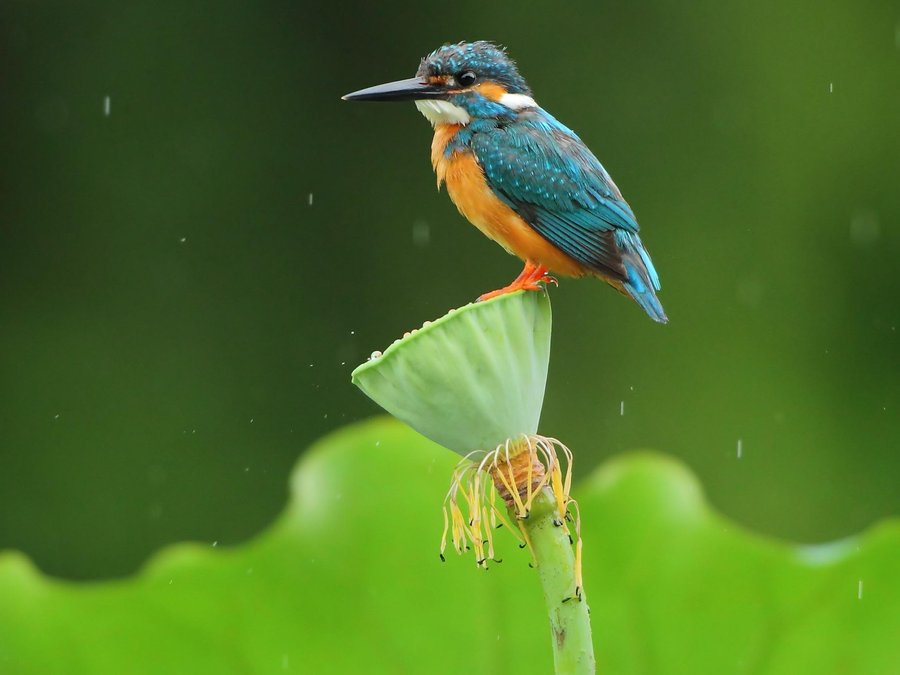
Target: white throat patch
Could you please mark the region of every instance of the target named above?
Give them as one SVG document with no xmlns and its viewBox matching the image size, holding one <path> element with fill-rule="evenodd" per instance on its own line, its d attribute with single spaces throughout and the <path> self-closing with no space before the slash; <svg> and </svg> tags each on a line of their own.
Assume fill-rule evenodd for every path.
<svg viewBox="0 0 900 675">
<path fill-rule="evenodd" d="M 416 107 L 429 121 L 434 126 L 441 124 L 458 124 L 465 125 L 469 123 L 471 118 L 466 110 L 458 106 L 447 101 L 433 99 L 415 100 Z"/>
</svg>

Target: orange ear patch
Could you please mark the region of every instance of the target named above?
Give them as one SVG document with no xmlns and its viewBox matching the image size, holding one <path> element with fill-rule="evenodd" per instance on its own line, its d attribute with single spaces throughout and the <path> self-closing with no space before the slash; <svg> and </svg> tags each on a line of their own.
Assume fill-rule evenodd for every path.
<svg viewBox="0 0 900 675">
<path fill-rule="evenodd" d="M 498 102 L 502 96 L 508 93 L 508 91 L 504 86 L 494 82 L 484 82 L 474 86 L 473 90 L 479 93 L 486 98 L 492 101 Z"/>
</svg>

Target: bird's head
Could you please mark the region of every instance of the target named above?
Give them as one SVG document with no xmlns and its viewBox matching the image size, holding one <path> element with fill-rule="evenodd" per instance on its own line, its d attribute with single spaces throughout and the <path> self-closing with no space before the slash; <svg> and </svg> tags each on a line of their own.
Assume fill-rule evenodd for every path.
<svg viewBox="0 0 900 675">
<path fill-rule="evenodd" d="M 422 59 L 415 77 L 367 88 L 344 96 L 343 100 L 372 101 L 414 101 L 418 109 L 433 124 L 467 124 L 475 118 L 515 117 L 521 110 L 537 107 L 527 84 L 503 49 L 485 41 L 444 45 Z"/>
</svg>

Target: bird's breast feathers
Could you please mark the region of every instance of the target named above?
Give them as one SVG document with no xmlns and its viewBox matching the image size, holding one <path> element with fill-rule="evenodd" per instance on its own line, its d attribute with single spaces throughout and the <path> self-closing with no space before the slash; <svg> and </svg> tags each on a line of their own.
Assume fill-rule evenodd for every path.
<svg viewBox="0 0 900 675">
<path fill-rule="evenodd" d="M 582 276 L 588 272 L 584 267 L 552 245 L 495 194 L 488 184 L 483 170 L 472 152 L 463 149 L 447 154 L 447 146 L 462 127 L 457 124 L 439 124 L 435 128 L 431 157 L 436 174 L 438 186 L 446 184 L 448 194 L 460 212 L 485 235 L 519 257 L 542 265 L 559 274 L 570 276 Z"/>
</svg>

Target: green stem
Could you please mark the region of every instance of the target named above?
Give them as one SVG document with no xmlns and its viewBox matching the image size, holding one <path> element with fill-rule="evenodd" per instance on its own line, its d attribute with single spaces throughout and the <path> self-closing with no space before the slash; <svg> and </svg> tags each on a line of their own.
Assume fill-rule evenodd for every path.
<svg viewBox="0 0 900 675">
<path fill-rule="evenodd" d="M 553 524 L 558 518 L 555 499 L 547 488 L 534 501 L 530 516 L 522 522 L 529 537 L 537 563 L 537 568 L 549 614 L 556 675 L 594 675 L 595 665 L 588 607 L 582 592 L 581 598 L 576 598 L 575 559 L 573 548 L 564 528 Z"/>
</svg>

